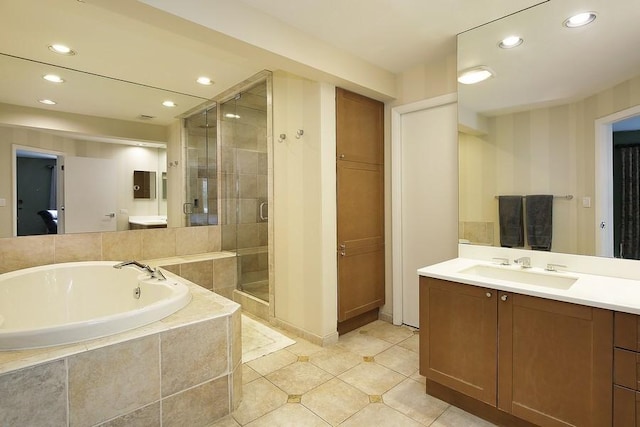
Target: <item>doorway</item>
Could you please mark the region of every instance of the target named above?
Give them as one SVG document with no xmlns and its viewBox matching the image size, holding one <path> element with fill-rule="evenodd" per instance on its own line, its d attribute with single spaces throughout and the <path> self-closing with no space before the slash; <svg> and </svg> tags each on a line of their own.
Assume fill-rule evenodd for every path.
<svg viewBox="0 0 640 427">
<path fill-rule="evenodd" d="M 621 229 L 620 219 L 616 221 L 615 196 L 617 184 L 614 180 L 614 131 L 640 129 L 640 105 L 638 105 L 599 119 L 595 123 L 595 136 L 596 152 L 595 165 L 596 169 L 595 178 L 596 211 L 595 219 L 596 241 L 596 255 L 607 257 L 620 257 Z M 621 202 L 618 202 L 618 209 L 621 209 Z M 625 257 L 624 250 L 621 256 Z"/>
</svg>

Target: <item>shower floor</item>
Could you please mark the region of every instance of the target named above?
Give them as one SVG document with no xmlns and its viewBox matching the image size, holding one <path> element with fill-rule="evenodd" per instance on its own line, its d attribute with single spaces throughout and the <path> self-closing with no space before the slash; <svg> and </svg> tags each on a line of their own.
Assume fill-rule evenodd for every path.
<svg viewBox="0 0 640 427">
<path fill-rule="evenodd" d="M 246 283 L 241 285 L 241 290 L 244 292 L 262 300 L 268 303 L 269 301 L 269 281 L 256 281 L 258 282 Z"/>
</svg>

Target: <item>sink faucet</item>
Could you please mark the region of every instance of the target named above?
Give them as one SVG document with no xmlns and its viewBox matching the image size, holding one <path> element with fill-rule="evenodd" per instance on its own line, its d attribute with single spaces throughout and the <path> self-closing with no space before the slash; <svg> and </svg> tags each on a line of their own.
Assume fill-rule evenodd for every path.
<svg viewBox="0 0 640 427">
<path fill-rule="evenodd" d="M 567 268 L 567 266 L 565 265 L 550 263 L 548 263 L 545 269 L 546 270 L 552 272 L 553 272 L 557 271 L 557 267 L 562 268 Z"/>
<path fill-rule="evenodd" d="M 531 261 L 530 257 L 522 257 L 517 259 L 516 259 L 513 261 L 517 264 L 521 265 L 522 268 L 531 268 Z"/>
<path fill-rule="evenodd" d="M 137 267 L 144 271 L 148 272 L 151 278 L 162 280 L 166 280 L 166 278 L 162 272 L 157 268 L 153 268 L 148 265 L 132 260 L 130 261 L 127 261 L 116 264 L 113 267 L 117 269 L 121 269 L 122 267 L 132 265 Z"/>
<path fill-rule="evenodd" d="M 500 265 L 505 265 L 503 266 L 510 265 L 509 259 L 507 258 L 498 257 L 494 257 L 493 260 L 500 261 L 499 264 Z"/>
</svg>

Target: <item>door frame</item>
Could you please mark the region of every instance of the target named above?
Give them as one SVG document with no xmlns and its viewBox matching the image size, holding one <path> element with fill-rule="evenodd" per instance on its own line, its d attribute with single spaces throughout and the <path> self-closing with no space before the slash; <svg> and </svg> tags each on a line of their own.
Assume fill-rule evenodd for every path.
<svg viewBox="0 0 640 427">
<path fill-rule="evenodd" d="M 12 171 L 11 175 L 12 183 L 12 203 L 11 210 L 12 232 L 12 236 L 17 237 L 17 159 L 18 151 L 25 151 L 47 155 L 56 156 L 57 160 L 57 166 L 62 162 L 65 154 L 64 152 L 57 151 L 34 147 L 27 146 L 16 144 L 12 144 L 12 156 L 11 160 L 12 164 Z M 59 212 L 62 198 L 61 190 L 63 186 L 58 167 L 56 167 L 57 178 L 57 198 L 56 202 Z M 59 234 L 64 230 L 59 229 Z"/>
<path fill-rule="evenodd" d="M 613 124 L 631 117 L 640 115 L 640 105 L 635 106 L 628 108 L 595 120 L 595 221 L 594 225 L 595 235 L 595 256 L 614 257 L 613 198 Z M 603 222 L 605 227 L 601 228 Z"/>
<path fill-rule="evenodd" d="M 403 230 L 402 221 L 402 115 L 438 107 L 457 102 L 457 92 L 444 95 L 398 106 L 391 108 L 391 203 L 392 219 L 391 223 L 392 237 L 392 295 L 393 325 L 399 325 L 403 324 L 403 294 L 404 288 L 402 267 L 403 253 L 402 255 L 403 239 L 402 234 Z"/>
</svg>

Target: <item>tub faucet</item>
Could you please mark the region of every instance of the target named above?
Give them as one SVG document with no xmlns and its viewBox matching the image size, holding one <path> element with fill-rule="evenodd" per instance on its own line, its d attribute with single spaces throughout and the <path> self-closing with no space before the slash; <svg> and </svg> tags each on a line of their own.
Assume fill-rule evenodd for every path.
<svg viewBox="0 0 640 427">
<path fill-rule="evenodd" d="M 531 268 L 531 261 L 530 257 L 522 257 L 517 259 L 516 259 L 513 261 L 517 264 L 521 265 L 522 268 Z"/>
<path fill-rule="evenodd" d="M 137 267 L 144 271 L 148 272 L 152 278 L 162 280 L 166 280 L 166 278 L 162 272 L 157 268 L 153 268 L 148 265 L 132 260 L 130 261 L 127 261 L 116 264 L 113 267 L 117 269 L 121 269 L 122 267 L 132 265 Z"/>
</svg>

